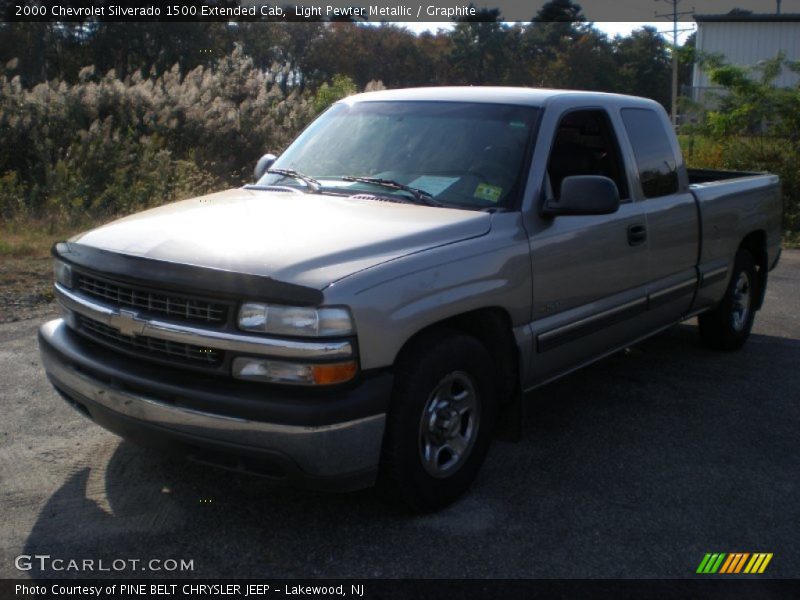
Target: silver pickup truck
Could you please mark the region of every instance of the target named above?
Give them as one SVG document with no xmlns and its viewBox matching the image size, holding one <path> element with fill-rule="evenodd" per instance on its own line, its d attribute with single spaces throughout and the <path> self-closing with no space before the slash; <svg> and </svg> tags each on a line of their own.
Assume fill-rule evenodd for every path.
<svg viewBox="0 0 800 600">
<path fill-rule="evenodd" d="M 63 317 L 43 325 L 38 336 L 46 374 L 64 399 L 100 425 L 133 441 L 177 450 L 194 460 L 316 488 L 354 489 L 374 484 L 421 510 L 444 506 L 464 492 L 475 477 L 499 426 L 519 418 L 526 392 L 696 315 L 701 338 L 714 349 L 735 350 L 746 341 L 780 251 L 781 195 L 775 175 L 687 170 L 663 108 L 650 100 L 618 95 L 518 88 L 431 88 L 366 93 L 339 101 L 309 126 L 279 157 L 264 155 L 256 167 L 256 184 L 151 209 L 84 233 L 54 247 L 56 294 Z"/>
</svg>

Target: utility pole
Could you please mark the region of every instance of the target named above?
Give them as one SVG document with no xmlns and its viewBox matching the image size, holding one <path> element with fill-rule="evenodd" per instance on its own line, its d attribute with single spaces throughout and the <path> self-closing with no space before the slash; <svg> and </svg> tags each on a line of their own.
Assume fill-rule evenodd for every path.
<svg viewBox="0 0 800 600">
<path fill-rule="evenodd" d="M 671 18 L 673 23 L 672 38 L 672 72 L 671 95 L 671 108 L 670 115 L 673 128 L 677 127 L 677 118 L 678 78 L 678 23 L 679 17 L 687 15 L 693 14 L 694 10 L 681 12 L 678 11 L 678 5 L 681 0 L 664 0 L 672 5 L 672 12 L 663 14 L 655 14 L 656 17 L 667 17 Z"/>
</svg>

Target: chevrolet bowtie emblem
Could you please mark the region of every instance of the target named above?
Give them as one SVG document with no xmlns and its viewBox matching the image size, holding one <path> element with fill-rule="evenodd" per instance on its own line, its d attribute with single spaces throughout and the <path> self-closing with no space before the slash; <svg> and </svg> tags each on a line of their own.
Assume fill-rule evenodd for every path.
<svg viewBox="0 0 800 600">
<path fill-rule="evenodd" d="M 136 311 L 121 309 L 118 314 L 112 315 L 109 321 L 109 325 L 118 330 L 122 334 L 130 337 L 140 335 L 143 333 L 147 325 L 147 321 L 138 318 Z"/>
</svg>

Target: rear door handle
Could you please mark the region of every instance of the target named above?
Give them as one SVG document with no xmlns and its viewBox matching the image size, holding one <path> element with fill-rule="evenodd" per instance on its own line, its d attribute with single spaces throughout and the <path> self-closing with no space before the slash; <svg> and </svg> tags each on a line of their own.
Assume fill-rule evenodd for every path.
<svg viewBox="0 0 800 600">
<path fill-rule="evenodd" d="M 629 246 L 636 246 L 642 244 L 647 240 L 647 233 L 645 225 L 641 224 L 637 224 L 631 225 L 627 228 L 627 235 Z"/>
</svg>

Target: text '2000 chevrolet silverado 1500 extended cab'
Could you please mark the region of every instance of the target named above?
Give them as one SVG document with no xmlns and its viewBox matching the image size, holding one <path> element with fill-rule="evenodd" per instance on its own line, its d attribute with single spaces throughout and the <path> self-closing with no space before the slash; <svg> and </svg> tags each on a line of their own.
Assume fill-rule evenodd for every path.
<svg viewBox="0 0 800 600">
<path fill-rule="evenodd" d="M 55 291 L 64 315 L 40 328 L 41 353 L 48 376 L 62 396 L 103 427 L 136 441 L 176 448 L 197 460 L 315 487 L 353 489 L 378 483 L 417 508 L 436 508 L 457 498 L 477 475 L 500 416 L 519 415 L 525 392 L 697 314 L 700 334 L 710 346 L 728 351 L 744 344 L 764 297 L 768 273 L 779 259 L 781 202 L 778 178 L 768 174 L 688 171 L 663 109 L 653 101 L 620 95 L 512 88 L 437 88 L 366 93 L 339 101 L 316 120 L 277 158 L 265 154 L 256 168 L 257 184 L 156 208 L 109 224 L 55 245 Z"/>
</svg>

